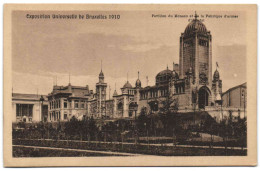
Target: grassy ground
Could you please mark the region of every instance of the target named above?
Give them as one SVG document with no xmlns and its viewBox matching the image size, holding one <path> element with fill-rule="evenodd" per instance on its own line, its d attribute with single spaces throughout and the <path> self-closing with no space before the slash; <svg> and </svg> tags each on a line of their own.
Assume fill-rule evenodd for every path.
<svg viewBox="0 0 260 171">
<path fill-rule="evenodd" d="M 101 153 L 103 154 L 98 153 L 90 152 L 73 151 L 64 150 L 50 149 L 29 148 L 22 147 L 13 147 L 13 157 L 86 157 L 105 156 L 122 156 L 118 154 L 107 154 Z"/>
<path fill-rule="evenodd" d="M 142 154 L 152 155 L 169 156 L 243 156 L 247 155 L 247 150 L 222 149 L 216 148 L 185 147 L 181 147 L 167 146 L 162 144 L 161 146 L 153 146 L 138 144 L 137 145 L 132 143 L 127 144 L 115 143 L 93 143 L 74 141 L 56 141 L 36 140 L 13 140 L 13 144 L 18 145 L 25 145 L 34 146 L 49 147 L 66 148 L 79 149 L 83 149 L 105 151 L 109 151 L 122 152 Z M 46 154 L 42 155 L 39 152 L 40 157 L 46 156 Z M 19 154 L 15 157 L 19 157 Z M 17 154 L 12 154 L 15 155 Z M 59 154 L 62 155 L 64 154 Z"/>
</svg>

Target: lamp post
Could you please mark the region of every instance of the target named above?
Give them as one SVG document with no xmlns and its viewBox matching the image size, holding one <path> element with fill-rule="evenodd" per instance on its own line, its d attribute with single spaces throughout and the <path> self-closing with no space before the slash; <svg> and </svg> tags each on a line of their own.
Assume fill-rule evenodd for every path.
<svg viewBox="0 0 260 171">
<path fill-rule="evenodd" d="M 242 89 L 242 96 L 244 99 L 244 121 L 246 116 L 245 111 L 245 91 L 246 90 Z"/>
<path fill-rule="evenodd" d="M 43 103 L 44 99 L 42 95 L 41 95 L 40 99 L 41 105 L 40 119 L 40 121 L 44 121 L 43 110 Z"/>
<path fill-rule="evenodd" d="M 120 133 L 119 128 L 119 123 L 116 123 L 116 143 L 117 141 L 119 145 L 119 139 L 118 134 Z"/>
</svg>

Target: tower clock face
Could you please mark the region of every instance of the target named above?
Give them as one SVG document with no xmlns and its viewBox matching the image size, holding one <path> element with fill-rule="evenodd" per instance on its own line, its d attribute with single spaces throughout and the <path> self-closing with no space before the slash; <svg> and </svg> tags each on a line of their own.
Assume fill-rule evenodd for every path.
<svg viewBox="0 0 260 171">
<path fill-rule="evenodd" d="M 199 77 L 200 79 L 200 83 L 206 84 L 208 80 L 208 79 L 205 73 L 200 73 Z"/>
</svg>

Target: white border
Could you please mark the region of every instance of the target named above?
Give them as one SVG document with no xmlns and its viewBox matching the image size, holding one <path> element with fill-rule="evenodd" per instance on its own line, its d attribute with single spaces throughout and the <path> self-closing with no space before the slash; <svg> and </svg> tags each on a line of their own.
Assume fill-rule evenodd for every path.
<svg viewBox="0 0 260 171">
<path fill-rule="evenodd" d="M 198 3 L 199 4 L 251 4 L 260 4 L 260 2 L 256 0 L 229 0 L 231 1 L 223 0 L 214 1 L 204 0 L 196 0 L 198 1 L 190 0 L 180 0 L 176 1 L 164 0 L 127 0 L 120 2 L 121 1 L 111 0 L 107 1 L 103 0 L 86 0 L 82 1 L 78 0 L 38 0 L 37 3 L 116 3 L 127 4 L 131 3 L 142 4 L 169 4 L 173 3 L 190 4 Z M 2 6 L 1 7 L 0 12 L 2 15 L 0 21 L 1 19 L 1 46 L 0 50 L 1 54 L 0 66 L 2 67 L 0 71 L 2 73 L 0 74 L 1 86 L 0 91 L 3 92 L 3 4 L 8 3 L 36 3 L 36 1 L 34 0 L 25 0 L 21 1 L 17 0 L 3 0 L 0 2 Z M 1 149 L 2 155 L 0 158 L 0 165 L 3 169 L 3 93 L 0 99 L 0 107 L 1 111 L 0 122 L 1 132 L 0 130 L 1 144 Z M 216 171 L 220 169 L 222 170 L 235 169 L 238 171 L 248 169 L 257 169 L 257 167 L 251 167 L 245 168 L 243 167 L 237 168 L 221 167 L 223 168 L 214 167 L 210 168 L 206 167 L 199 168 L 197 167 L 195 168 L 185 167 L 173 168 L 176 169 L 180 170 L 197 169 L 204 170 L 209 169 L 215 171 L 216 169 Z M 100 168 L 88 168 L 87 169 L 100 170 L 107 169 L 108 171 L 118 169 L 122 170 L 123 169 L 127 170 L 134 169 L 143 170 L 143 169 L 151 171 L 157 170 L 158 168 L 145 168 L 141 167 L 133 168 L 102 168 L 98 167 Z M 76 169 L 74 168 L 38 168 L 41 169 L 46 169 L 51 170 L 56 169 L 61 170 L 65 170 Z M 257 73 L 258 77 L 257 75 L 258 83 L 257 90 L 259 90 L 259 76 L 260 70 L 258 69 Z M 257 126 L 257 133 L 258 137 L 257 139 L 259 143 L 259 126 Z M 256 92 L 258 92 L 257 99 L 258 99 L 257 104 L 259 107 L 259 100 L 260 94 L 259 96 L 259 91 Z M 20 168 L 23 170 L 32 169 L 36 169 L 34 168 Z M 174 169 L 172 168 L 167 168 L 163 167 L 165 168 L 159 168 L 160 169 Z M 258 14 L 258 24 L 259 22 L 259 12 Z M 78 169 L 86 169 L 86 168 L 75 168 Z M 14 168 L 7 168 L 12 170 L 16 168 Z M 259 67 L 259 59 L 257 63 Z M 259 49 L 259 44 L 257 45 L 258 49 Z M 258 125 L 259 125 L 259 120 L 257 121 Z M 259 149 L 258 151 L 258 157 L 259 155 Z M 258 110 L 257 108 L 257 113 L 259 113 Z"/>
</svg>

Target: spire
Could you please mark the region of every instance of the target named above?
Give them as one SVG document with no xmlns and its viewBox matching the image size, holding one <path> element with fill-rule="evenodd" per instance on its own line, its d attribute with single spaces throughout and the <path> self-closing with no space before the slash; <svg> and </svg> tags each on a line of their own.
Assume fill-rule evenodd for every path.
<svg viewBox="0 0 260 171">
<path fill-rule="evenodd" d="M 128 81 L 128 71 L 127 73 L 127 83 Z"/>
<path fill-rule="evenodd" d="M 104 83 L 104 75 L 102 69 L 102 59 L 101 62 L 101 71 L 99 75 L 99 81 L 100 83 Z"/>
<path fill-rule="evenodd" d="M 101 60 L 101 73 L 102 71 L 102 58 Z"/>
<path fill-rule="evenodd" d="M 70 72 L 69 75 L 69 85 L 71 85 L 70 78 Z"/>
<path fill-rule="evenodd" d="M 138 73 L 138 79 L 136 81 L 136 87 L 139 88 L 141 87 L 141 82 L 139 78 L 139 70 Z"/>
<path fill-rule="evenodd" d="M 216 82 L 217 81 L 220 79 L 220 75 L 218 70 L 219 66 L 217 61 L 216 64 L 216 69 L 214 73 L 213 78 Z"/>
<path fill-rule="evenodd" d="M 197 19 L 199 16 L 198 17 L 196 10 L 195 12 L 195 17 L 194 15 L 195 19 L 196 21 Z"/>
<path fill-rule="evenodd" d="M 71 82 L 70 77 L 70 71 L 69 74 L 69 78 L 68 91 L 70 93 L 72 93 L 72 90 L 71 84 L 70 80 Z"/>
<path fill-rule="evenodd" d="M 117 96 L 118 95 L 116 89 L 116 82 L 115 84 L 115 89 L 113 95 L 113 96 Z"/>
<path fill-rule="evenodd" d="M 167 71 L 168 69 L 168 63 L 167 65 Z"/>
</svg>

